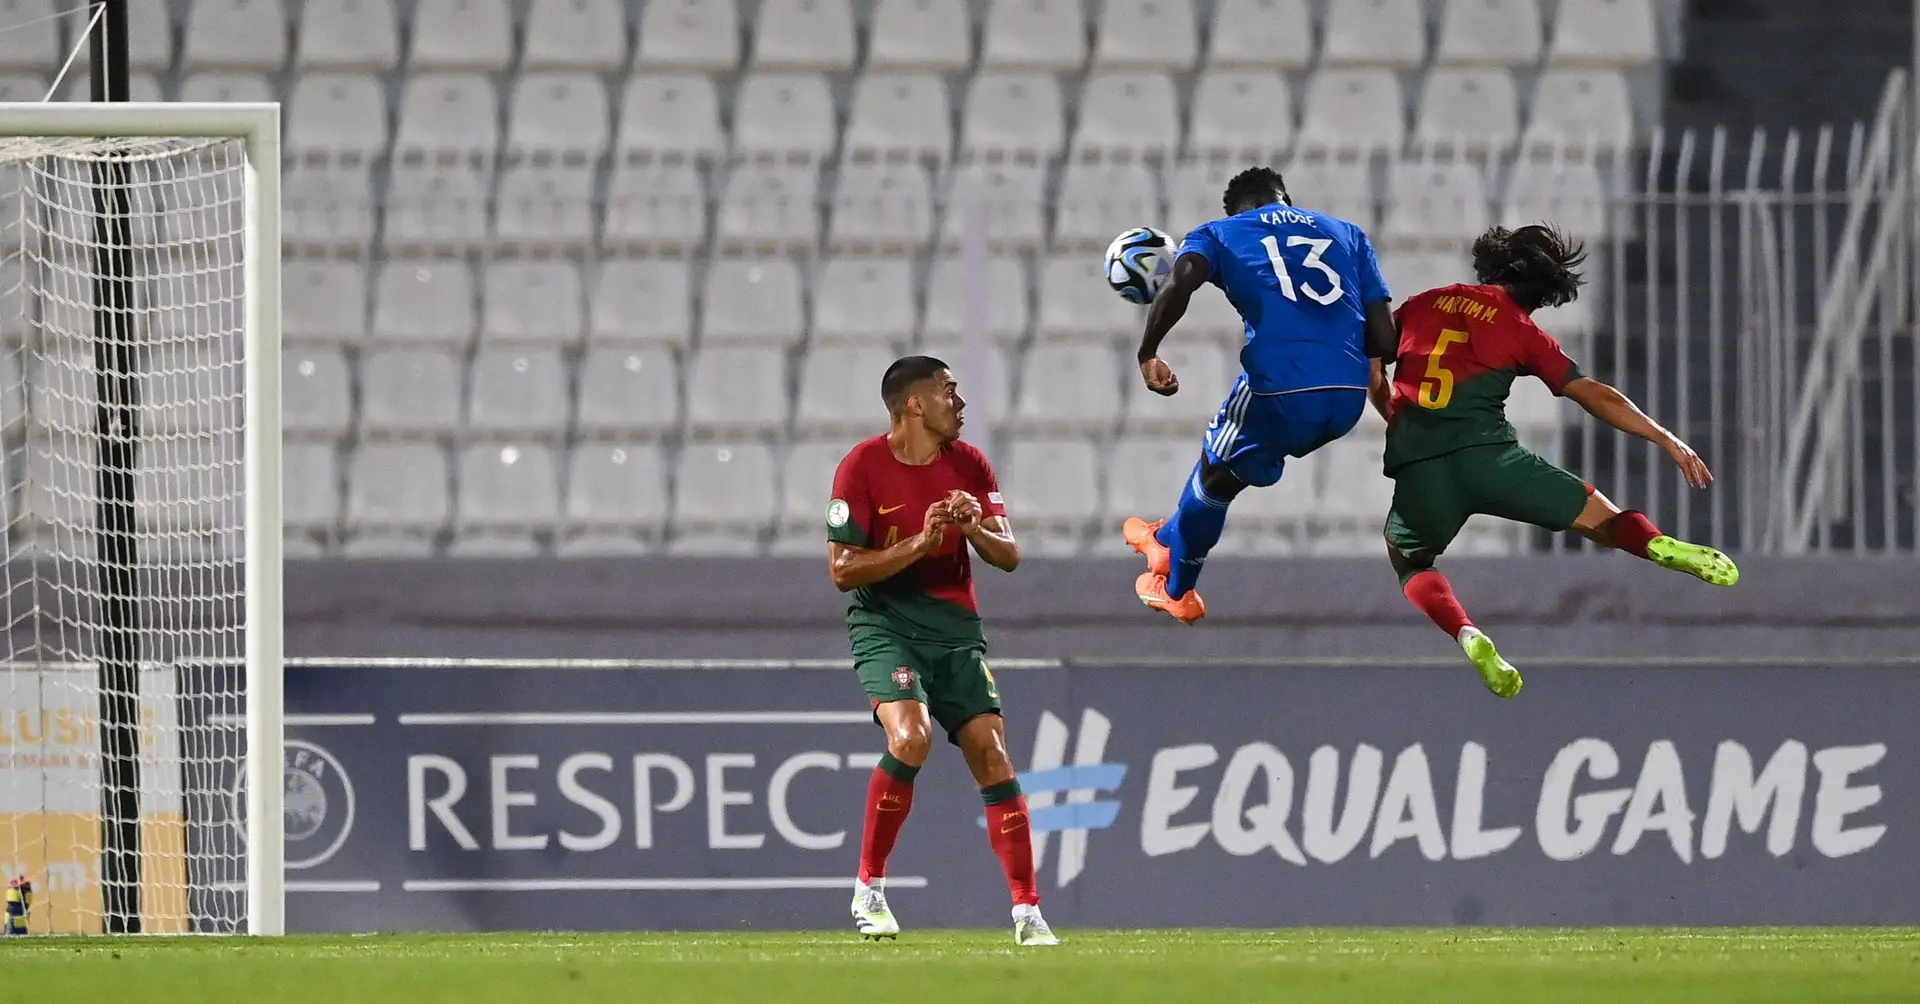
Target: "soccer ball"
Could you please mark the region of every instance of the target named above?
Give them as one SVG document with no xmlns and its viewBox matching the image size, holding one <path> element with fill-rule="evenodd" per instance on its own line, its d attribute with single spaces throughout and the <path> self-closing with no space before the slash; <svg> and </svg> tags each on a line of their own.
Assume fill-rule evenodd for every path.
<svg viewBox="0 0 1920 1004">
<path fill-rule="evenodd" d="M 1138 227 L 1126 231 L 1115 238 L 1106 251 L 1105 264 L 1107 278 L 1111 287 L 1125 299 L 1136 304 L 1150 304 L 1170 276 L 1177 245 L 1167 233 L 1150 227 Z"/>
</svg>

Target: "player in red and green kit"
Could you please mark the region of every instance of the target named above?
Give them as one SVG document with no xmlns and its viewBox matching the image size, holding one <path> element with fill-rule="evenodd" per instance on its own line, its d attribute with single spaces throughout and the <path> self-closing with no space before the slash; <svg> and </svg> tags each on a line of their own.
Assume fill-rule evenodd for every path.
<svg viewBox="0 0 1920 1004">
<path fill-rule="evenodd" d="M 931 751 L 934 724 L 960 749 L 985 802 L 987 836 L 1010 885 L 1016 943 L 1025 946 L 1058 944 L 1040 911 L 1028 813 L 1006 745 L 997 684 L 984 658 L 985 642 L 974 593 L 970 551 L 1004 572 L 1016 569 L 1020 559 L 993 471 L 983 453 L 960 439 L 965 403 L 946 364 L 929 356 L 909 356 L 895 361 L 883 376 L 881 393 L 890 415 L 889 432 L 858 444 L 840 461 L 826 518 L 833 584 L 852 595 L 846 619 L 856 670 L 888 747 L 870 780 L 852 914 L 859 932 L 868 938 L 896 937 L 899 930 L 883 891 L 887 859 L 911 807 L 914 780 Z"/>
<path fill-rule="evenodd" d="M 1478 284 L 1445 286 L 1413 296 L 1394 313 L 1400 340 L 1390 383 L 1382 363 L 1375 362 L 1371 400 L 1388 422 L 1384 470 L 1396 485 L 1385 532 L 1390 556 L 1408 599 L 1458 642 L 1493 694 L 1510 698 L 1520 691 L 1523 679 L 1465 614 L 1447 579 L 1432 566 L 1472 514 L 1486 514 L 1561 531 L 1567 530 L 1718 586 L 1733 586 L 1740 576 L 1732 560 L 1715 549 L 1666 536 L 1641 512 L 1619 509 L 1589 484 L 1520 446 L 1504 411 L 1512 381 L 1530 374 L 1605 423 L 1662 447 L 1694 488 L 1706 488 L 1713 476 L 1689 445 L 1646 416 L 1617 389 L 1587 376 L 1529 316 L 1538 308 L 1568 304 L 1578 295 L 1584 251 L 1547 226 L 1533 225 L 1511 230 L 1496 227 L 1478 238 L 1472 251 Z"/>
</svg>

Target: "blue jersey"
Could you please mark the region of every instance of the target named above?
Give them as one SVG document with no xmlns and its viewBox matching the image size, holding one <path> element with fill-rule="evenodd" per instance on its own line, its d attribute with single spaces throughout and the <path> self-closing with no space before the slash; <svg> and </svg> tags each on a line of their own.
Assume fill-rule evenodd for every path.
<svg viewBox="0 0 1920 1004">
<path fill-rule="evenodd" d="M 1240 357 L 1252 393 L 1266 395 L 1324 388 L 1368 388 L 1370 367 L 1364 350 L 1365 306 L 1390 299 L 1372 244 L 1359 226 L 1331 216 L 1278 203 L 1204 224 L 1188 234 L 1178 253 L 1201 255 L 1210 263 L 1209 281 L 1220 287 L 1246 323 L 1246 338 Z"/>
</svg>

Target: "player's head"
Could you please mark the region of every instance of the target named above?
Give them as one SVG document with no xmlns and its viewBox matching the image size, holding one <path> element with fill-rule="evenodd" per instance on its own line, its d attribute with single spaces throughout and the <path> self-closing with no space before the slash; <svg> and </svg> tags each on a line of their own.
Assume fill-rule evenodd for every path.
<svg viewBox="0 0 1920 1004">
<path fill-rule="evenodd" d="M 1578 268 L 1586 259 L 1584 244 L 1567 238 L 1550 225 L 1534 224 L 1512 229 L 1494 227 L 1479 237 L 1472 248 L 1473 266 L 1479 282 L 1503 286 L 1519 307 L 1530 312 L 1545 307 L 1561 306 L 1575 300 L 1584 281 Z"/>
<path fill-rule="evenodd" d="M 1228 216 L 1235 215 L 1277 203 L 1292 204 L 1281 173 L 1266 167 L 1254 167 L 1241 172 L 1230 180 L 1223 194 L 1223 207 Z"/>
<path fill-rule="evenodd" d="M 891 364 L 883 376 L 881 384 L 882 397 L 894 422 L 908 421 L 920 424 L 942 442 L 958 439 L 963 422 L 962 413 L 966 404 L 946 363 L 932 356 L 912 355 L 900 358 Z"/>
</svg>

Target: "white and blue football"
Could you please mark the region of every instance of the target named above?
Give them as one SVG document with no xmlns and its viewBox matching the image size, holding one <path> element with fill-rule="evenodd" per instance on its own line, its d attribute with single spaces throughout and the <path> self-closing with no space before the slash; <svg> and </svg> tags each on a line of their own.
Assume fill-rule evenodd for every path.
<svg viewBox="0 0 1920 1004">
<path fill-rule="evenodd" d="M 1120 234 L 1106 250 L 1105 269 L 1110 286 L 1126 300 L 1138 304 L 1150 304 L 1170 276 L 1178 245 L 1167 233 L 1151 227 L 1137 227 Z"/>
</svg>

